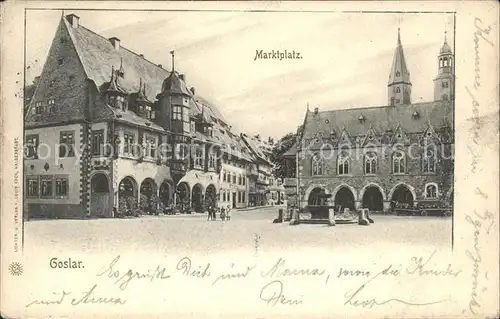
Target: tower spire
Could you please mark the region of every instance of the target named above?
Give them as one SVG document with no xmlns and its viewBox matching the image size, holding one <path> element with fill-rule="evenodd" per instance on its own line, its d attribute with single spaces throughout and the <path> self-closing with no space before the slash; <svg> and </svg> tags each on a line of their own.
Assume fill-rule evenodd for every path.
<svg viewBox="0 0 500 319">
<path fill-rule="evenodd" d="M 397 43 L 395 50 L 388 83 L 388 91 L 389 105 L 403 105 L 411 103 L 410 94 L 411 96 L 411 88 L 410 73 L 407 67 L 406 61 L 402 44 L 401 37 L 400 29 L 398 26 Z"/>
</svg>

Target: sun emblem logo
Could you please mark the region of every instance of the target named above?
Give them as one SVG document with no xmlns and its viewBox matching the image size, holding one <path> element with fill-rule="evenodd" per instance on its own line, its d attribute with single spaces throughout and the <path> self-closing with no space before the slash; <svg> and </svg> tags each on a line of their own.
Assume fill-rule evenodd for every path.
<svg viewBox="0 0 500 319">
<path fill-rule="evenodd" d="M 9 271 L 12 276 L 19 276 L 23 273 L 23 269 L 22 265 L 18 262 L 14 262 L 10 264 L 8 268 Z"/>
</svg>

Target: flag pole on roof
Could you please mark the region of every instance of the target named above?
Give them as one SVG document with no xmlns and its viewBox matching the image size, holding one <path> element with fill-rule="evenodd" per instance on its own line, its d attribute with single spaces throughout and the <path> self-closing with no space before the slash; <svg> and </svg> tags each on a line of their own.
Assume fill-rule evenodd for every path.
<svg viewBox="0 0 500 319">
<path fill-rule="evenodd" d="M 173 50 L 171 51 L 170 52 L 170 53 L 172 57 L 172 72 L 176 71 L 175 70 L 175 51 Z"/>
</svg>

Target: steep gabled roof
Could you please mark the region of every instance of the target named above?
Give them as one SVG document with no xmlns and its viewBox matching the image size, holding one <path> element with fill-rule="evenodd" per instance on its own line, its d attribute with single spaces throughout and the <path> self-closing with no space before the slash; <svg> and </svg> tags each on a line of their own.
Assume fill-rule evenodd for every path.
<svg viewBox="0 0 500 319">
<path fill-rule="evenodd" d="M 110 40 L 86 28 L 80 24 L 76 27 L 72 27 L 66 18 L 60 21 L 68 31 L 73 42 L 87 76 L 95 83 L 97 88 L 105 90 L 110 87 L 122 91 L 131 94 L 139 93 L 139 98 L 154 102 L 158 93 L 166 89 L 175 93 L 181 93 L 192 97 L 194 94 L 188 88 L 185 82 L 177 72 L 170 72 L 121 45 L 117 50 Z M 225 124 L 227 122 L 218 108 L 203 97 L 197 95 L 190 102 L 191 116 L 202 115 L 205 121 L 211 123 L 215 119 Z M 132 114 L 128 116 L 123 115 L 122 119 L 129 118 L 135 124 L 145 122 Z M 113 68 L 123 70 L 123 77 L 119 76 L 111 77 Z"/>
<path fill-rule="evenodd" d="M 120 84 L 123 89 L 129 93 L 137 92 L 141 79 L 148 85 L 145 91 L 146 96 L 150 101 L 154 101 L 157 93 L 161 92 L 162 84 L 163 80 L 170 76 L 170 72 L 164 69 L 122 46 L 116 49 L 108 39 L 88 29 L 81 25 L 77 27 L 72 27 L 66 19 L 62 19 L 72 39 L 88 78 L 94 81 L 98 88 L 110 81 L 110 76 L 112 67 L 118 68 L 122 65 L 124 73 L 124 77 L 120 79 Z"/>
<path fill-rule="evenodd" d="M 296 156 L 297 152 L 297 144 L 296 142 L 281 156 L 284 158 L 291 158 Z"/>
<path fill-rule="evenodd" d="M 209 110 L 205 109 L 205 111 L 209 111 L 208 115 L 209 115 L 217 119 L 223 123 L 227 125 L 228 123 L 221 112 L 220 111 L 214 104 L 203 97 L 198 95 L 195 95 L 194 99 L 199 103 L 203 104 Z"/>
<path fill-rule="evenodd" d="M 318 112 L 316 115 L 312 111 L 306 118 L 303 139 L 317 138 L 319 133 L 328 138 L 333 131 L 339 137 L 344 129 L 352 136 L 361 136 L 366 134 L 371 127 L 376 132 L 383 133 L 389 130 L 394 130 L 400 125 L 403 130 L 407 133 L 417 133 L 424 132 L 429 123 L 435 127 L 440 128 L 446 126 L 453 128 L 453 104 L 451 100 L 446 101 L 440 101 L 414 104 L 402 107 L 386 107 L 388 106 L 344 109 Z"/>
<path fill-rule="evenodd" d="M 255 157 L 268 164 L 272 166 L 273 165 L 267 157 L 262 151 L 259 146 L 254 139 L 245 134 L 241 134 L 241 137 L 248 147 L 253 153 Z"/>
</svg>

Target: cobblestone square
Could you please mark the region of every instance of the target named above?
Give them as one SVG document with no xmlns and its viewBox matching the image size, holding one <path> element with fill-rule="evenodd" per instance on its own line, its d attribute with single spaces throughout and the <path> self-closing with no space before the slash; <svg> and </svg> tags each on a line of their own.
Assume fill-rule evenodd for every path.
<svg viewBox="0 0 500 319">
<path fill-rule="evenodd" d="M 207 221 L 206 214 L 167 216 L 146 216 L 130 219 L 53 220 L 36 220 L 25 223 L 25 248 L 33 249 L 50 247 L 57 251 L 107 252 L 135 250 L 140 251 L 213 253 L 238 250 L 254 251 L 256 236 L 260 236 L 258 248 L 262 251 L 290 251 L 303 248 L 347 249 L 368 246 L 387 250 L 391 245 L 420 246 L 436 247 L 436 249 L 451 249 L 452 227 L 452 218 L 435 217 L 378 215 L 372 215 L 375 223 L 368 226 L 359 226 L 355 223 L 333 226 L 304 224 L 292 226 L 287 223 L 273 225 L 272 220 L 277 217 L 278 206 L 259 209 L 233 212 L 232 221 Z"/>
</svg>

